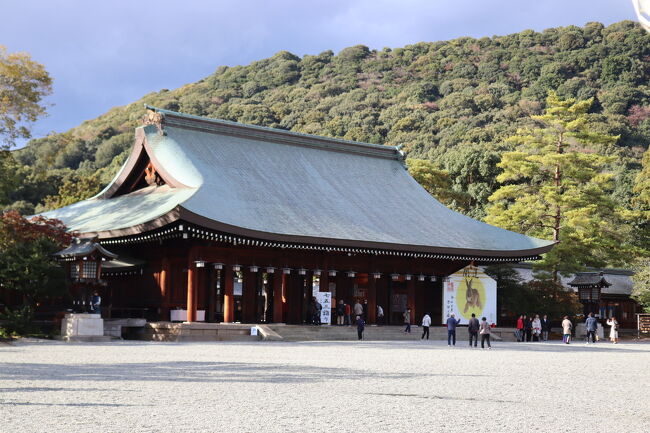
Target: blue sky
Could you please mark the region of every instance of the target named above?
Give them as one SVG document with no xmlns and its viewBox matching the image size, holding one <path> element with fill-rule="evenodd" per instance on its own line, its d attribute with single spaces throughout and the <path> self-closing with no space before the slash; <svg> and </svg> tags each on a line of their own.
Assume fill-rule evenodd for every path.
<svg viewBox="0 0 650 433">
<path fill-rule="evenodd" d="M 377 49 L 402 46 L 422 41 L 446 40 L 462 36 L 478 37 L 508 34 L 526 29 L 542 30 L 549 27 L 584 24 L 590 20 L 609 24 L 625 19 L 635 19 L 632 3 L 628 0 L 332 0 L 325 1 L 295 0 L 132 1 L 116 0 L 103 2 L 83 0 L 46 1 L 24 0 L 18 1 L 0 0 L 0 13 L 3 17 L 0 33 L 0 44 L 6 46 L 10 52 L 25 51 L 45 66 L 54 79 L 54 94 L 48 99 L 50 115 L 33 125 L 33 135 L 38 138 L 53 131 L 63 132 L 116 106 L 130 103 L 148 93 L 165 88 L 172 89 L 205 77 L 221 65 L 237 65 L 268 57 L 281 50 L 288 50 L 297 55 L 316 54 L 328 49 L 336 52 L 348 46 L 362 44 Z"/>
</svg>

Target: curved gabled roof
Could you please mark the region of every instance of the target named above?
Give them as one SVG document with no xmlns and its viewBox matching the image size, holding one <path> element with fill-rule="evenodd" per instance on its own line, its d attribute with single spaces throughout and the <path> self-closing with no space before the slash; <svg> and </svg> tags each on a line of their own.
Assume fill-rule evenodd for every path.
<svg viewBox="0 0 650 433">
<path fill-rule="evenodd" d="M 394 147 L 365 144 L 185 115 L 164 110 L 156 110 L 165 117 L 162 125 L 139 128 L 134 152 L 122 171 L 107 189 L 94 198 L 44 215 L 61 219 L 73 230 L 117 234 L 121 230 L 163 217 L 185 220 L 218 230 L 243 236 L 279 241 L 474 255 L 509 257 L 540 254 L 549 250 L 553 243 L 494 227 L 450 210 L 432 197 L 406 172 L 401 155 Z M 143 150 L 146 151 L 156 169 L 168 185 L 150 191 L 116 196 Z"/>
</svg>

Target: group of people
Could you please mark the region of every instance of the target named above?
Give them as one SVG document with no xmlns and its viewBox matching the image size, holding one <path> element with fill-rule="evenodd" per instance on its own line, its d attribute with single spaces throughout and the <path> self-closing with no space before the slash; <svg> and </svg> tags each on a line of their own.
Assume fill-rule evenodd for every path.
<svg viewBox="0 0 650 433">
<path fill-rule="evenodd" d="M 490 337 L 491 333 L 491 326 L 487 321 L 486 317 L 482 317 L 480 323 L 473 312 L 471 318 L 468 324 L 469 340 L 470 348 L 473 341 L 476 348 L 478 344 L 478 336 L 481 335 L 481 347 L 485 348 L 486 342 L 488 349 L 491 349 Z M 456 330 L 461 321 L 455 317 L 455 313 L 451 313 L 446 322 L 448 340 L 448 346 L 456 346 Z M 428 312 L 423 317 L 421 325 L 423 330 L 421 339 L 429 339 L 430 328 L 431 324 L 431 318 Z M 408 308 L 403 314 L 404 322 L 405 326 L 404 333 L 411 333 L 411 310 Z"/>
<path fill-rule="evenodd" d="M 540 319 L 539 314 L 528 316 L 524 314 L 518 318 L 516 326 L 516 336 L 518 342 L 543 341 L 547 341 L 551 328 L 551 323 L 546 314 Z"/>
<path fill-rule="evenodd" d="M 353 313 L 355 318 L 355 323 L 359 316 L 365 321 L 367 321 L 368 315 L 368 310 L 369 306 L 367 300 L 363 300 L 357 299 L 353 306 L 341 300 L 339 300 L 335 310 L 336 320 L 336 324 L 340 326 L 351 326 L 352 324 L 351 318 Z M 379 310 L 381 310 L 381 314 L 383 318 L 383 311 L 380 306 L 377 306 L 378 312 L 378 322 L 379 320 Z"/>
<path fill-rule="evenodd" d="M 590 312 L 585 321 L 585 326 L 587 334 L 586 344 L 595 344 L 598 339 L 598 319 Z M 615 316 L 606 321 L 606 324 L 611 327 L 609 337 L 611 342 L 618 345 L 619 337 L 619 324 Z M 562 323 L 563 335 L 563 342 L 566 344 L 570 344 L 573 331 L 573 325 L 568 316 L 564 316 Z"/>
</svg>

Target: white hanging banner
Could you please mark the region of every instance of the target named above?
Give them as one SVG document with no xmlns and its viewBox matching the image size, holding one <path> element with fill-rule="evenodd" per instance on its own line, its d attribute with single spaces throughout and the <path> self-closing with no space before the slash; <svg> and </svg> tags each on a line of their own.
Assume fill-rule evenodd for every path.
<svg viewBox="0 0 650 433">
<path fill-rule="evenodd" d="M 480 268 L 470 265 L 449 276 L 448 281 L 443 283 L 443 304 L 442 323 L 445 324 L 449 316 L 454 312 L 456 319 L 461 319 L 461 324 L 467 325 L 472 313 L 474 313 L 479 320 L 483 317 L 486 317 L 488 324 L 497 324 L 496 303 L 497 285 L 495 280 L 484 273 Z"/>
<path fill-rule="evenodd" d="M 321 312 L 321 324 L 327 324 L 327 325 L 331 324 L 331 309 L 332 307 L 331 302 L 332 296 L 331 292 L 316 292 L 315 295 L 317 300 L 322 307 Z"/>
</svg>

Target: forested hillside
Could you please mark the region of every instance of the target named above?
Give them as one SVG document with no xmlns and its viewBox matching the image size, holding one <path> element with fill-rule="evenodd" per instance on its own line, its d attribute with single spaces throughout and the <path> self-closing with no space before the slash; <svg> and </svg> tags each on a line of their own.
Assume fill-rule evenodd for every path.
<svg viewBox="0 0 650 433">
<path fill-rule="evenodd" d="M 362 46 L 349 47 L 336 54 L 331 51 L 300 57 L 285 51 L 246 66 L 221 67 L 204 80 L 175 89 L 151 93 L 127 106 L 114 109 L 67 132 L 31 141 L 27 147 L 14 152 L 14 187 L 2 201 L 0 207 L 14 207 L 26 213 L 72 202 L 93 194 L 112 178 L 125 158 L 132 143 L 133 131 L 144 114 L 143 103 L 181 112 L 334 137 L 390 145 L 403 145 L 408 157 L 431 160 L 438 169 L 448 170 L 454 207 L 470 215 L 483 219 L 488 198 L 497 188 L 500 156 L 515 145 L 504 140 L 530 121 L 530 115 L 543 113 L 547 93 L 553 89 L 562 98 L 594 99 L 590 129 L 619 137 L 616 143 L 601 146 L 600 153 L 617 157 L 609 169 L 615 174 L 615 198 L 623 207 L 631 207 L 634 179 L 641 166 L 641 157 L 650 142 L 650 36 L 634 23 L 627 21 L 605 27 L 598 23 L 545 30 L 540 33 L 529 30 L 506 36 L 476 39 L 467 37 L 443 42 L 424 42 L 400 48 L 375 50 Z"/>
</svg>

